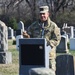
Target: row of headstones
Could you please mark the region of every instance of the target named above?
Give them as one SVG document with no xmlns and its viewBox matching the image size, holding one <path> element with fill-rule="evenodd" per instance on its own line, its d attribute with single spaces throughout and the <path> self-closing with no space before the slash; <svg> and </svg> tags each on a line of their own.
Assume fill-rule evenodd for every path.
<svg viewBox="0 0 75 75">
<path fill-rule="evenodd" d="M 0 22 L 0 63 L 3 64 L 7 64 L 12 63 L 12 53 L 8 51 L 8 39 L 14 39 L 14 32 L 12 28 L 11 27 L 7 27 L 5 23 L 1 21 Z M 19 25 L 18 23 L 19 27 L 20 29 L 21 27 L 19 26 L 23 25 L 23 29 L 24 27 L 23 22 L 20 21 Z"/>
<path fill-rule="evenodd" d="M 68 48 L 71 50 L 75 50 L 75 45 L 74 47 L 75 43 L 75 41 L 74 34 L 75 36 L 74 31 L 75 33 L 74 28 L 73 26 L 67 27 L 69 26 L 65 26 L 63 27 L 64 31 L 61 32 L 61 39 L 60 43 L 57 48 L 57 52 L 62 52 L 60 53 L 64 52 L 62 53 L 67 52 L 69 52 Z"/>
<path fill-rule="evenodd" d="M 73 26 L 66 26 L 68 25 L 64 23 L 63 27 L 62 28 L 63 31 L 62 34 L 63 32 L 67 34 L 69 38 L 74 38 L 75 34 L 75 31 Z"/>
<path fill-rule="evenodd" d="M 7 64 L 12 63 L 12 53 L 8 51 L 8 39 L 15 39 L 16 35 L 16 31 L 15 33 L 14 31 L 11 27 L 7 27 L 4 22 L 0 21 L 0 63 L 3 64 Z M 22 26 L 24 30 L 24 25 L 22 21 L 20 21 L 18 25 L 18 28 L 19 30 L 22 29 Z"/>
<path fill-rule="evenodd" d="M 15 31 L 13 31 L 15 30 L 10 27 L 8 27 L 8 39 L 15 39 L 17 35 L 18 34 L 20 33 L 21 33 L 21 30 L 25 31 L 24 30 L 24 24 L 21 20 L 18 24 L 18 30 L 17 28 L 18 31 L 19 32 Z"/>
<path fill-rule="evenodd" d="M 7 27 L 5 23 L 1 21 L 0 22 L 0 63 L 5 64 L 12 63 L 12 53 L 8 51 L 8 39 L 14 39 L 15 38 L 14 35 L 14 31 L 11 27 Z M 22 21 L 20 21 L 18 25 L 18 30 L 19 30 L 23 29 L 24 31 L 24 25 Z M 20 33 L 21 33 L 21 32 L 20 31 Z M 16 34 L 15 35 L 16 37 Z"/>
<path fill-rule="evenodd" d="M 56 61 L 56 69 L 57 67 L 56 71 L 56 75 L 75 75 L 75 57 L 74 56 L 69 54 L 68 43 L 69 42 L 70 51 L 71 50 L 75 50 L 75 46 L 74 45 L 75 41 L 74 34 L 74 29 L 72 25 L 69 29 L 66 24 L 65 29 L 65 30 L 69 32 L 69 33 L 68 35 L 65 31 L 61 36 L 61 40 L 60 43 L 57 47 L 57 51 L 56 49 L 57 53 L 68 53 L 66 54 L 57 56 Z"/>
<path fill-rule="evenodd" d="M 1 64 L 5 64 L 12 63 L 12 53 L 8 51 L 8 30 L 6 24 L 5 26 L 5 22 L 4 24 L 1 20 L 0 23 L 0 62 Z"/>
<path fill-rule="evenodd" d="M 75 43 L 75 28 L 72 26 L 67 26 L 67 23 L 64 23 L 63 28 L 64 32 L 65 30 L 64 34 L 65 32 L 68 36 L 69 40 L 70 50 L 75 50 L 75 45 L 74 47 Z M 62 31 L 62 33 L 63 33 L 63 32 Z"/>
</svg>

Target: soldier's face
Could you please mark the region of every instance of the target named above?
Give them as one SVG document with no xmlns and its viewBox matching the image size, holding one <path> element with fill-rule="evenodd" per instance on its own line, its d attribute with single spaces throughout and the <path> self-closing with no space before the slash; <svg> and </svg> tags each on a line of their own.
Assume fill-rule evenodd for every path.
<svg viewBox="0 0 75 75">
<path fill-rule="evenodd" d="M 49 13 L 47 12 L 45 13 L 40 13 L 40 20 L 43 22 L 47 20 L 49 16 Z"/>
</svg>

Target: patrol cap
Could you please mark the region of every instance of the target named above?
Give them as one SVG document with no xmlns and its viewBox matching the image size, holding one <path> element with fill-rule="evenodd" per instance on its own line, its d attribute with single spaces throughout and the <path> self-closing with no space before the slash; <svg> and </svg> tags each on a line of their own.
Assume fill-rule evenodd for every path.
<svg viewBox="0 0 75 75">
<path fill-rule="evenodd" d="M 49 11 L 49 7 L 47 6 L 41 6 L 39 7 L 40 13 L 44 13 Z"/>
</svg>

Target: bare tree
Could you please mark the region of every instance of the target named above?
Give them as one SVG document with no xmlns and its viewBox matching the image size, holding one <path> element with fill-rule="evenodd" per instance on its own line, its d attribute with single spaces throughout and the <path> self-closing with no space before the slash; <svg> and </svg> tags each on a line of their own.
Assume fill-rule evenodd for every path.
<svg viewBox="0 0 75 75">
<path fill-rule="evenodd" d="M 32 18 L 33 21 L 36 20 L 36 0 L 29 0 L 31 1 L 27 0 L 26 1 L 29 6 L 31 10 Z"/>
<path fill-rule="evenodd" d="M 1 0 L 0 2 L 2 2 L 2 6 L 3 4 L 2 8 L 3 6 L 5 11 L 4 12 L 10 16 L 15 15 L 13 16 L 18 16 L 18 18 L 19 18 L 23 17 L 21 18 L 28 20 L 26 19 L 31 17 L 31 20 L 34 20 L 32 21 L 36 20 L 36 19 L 38 12 L 37 10 L 39 6 L 43 4 L 47 4 L 49 7 L 52 18 L 54 19 L 56 16 L 60 11 L 64 13 L 65 9 L 66 9 L 70 12 L 74 10 L 75 8 L 75 0 Z"/>
</svg>

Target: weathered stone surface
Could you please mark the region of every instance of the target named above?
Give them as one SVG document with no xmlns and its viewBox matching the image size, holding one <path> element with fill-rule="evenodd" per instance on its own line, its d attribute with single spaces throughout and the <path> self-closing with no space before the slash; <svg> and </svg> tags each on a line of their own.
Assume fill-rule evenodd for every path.
<svg viewBox="0 0 75 75">
<path fill-rule="evenodd" d="M 0 63 L 3 64 L 7 64 L 12 63 L 12 56 L 11 52 L 0 52 Z"/>
<path fill-rule="evenodd" d="M 4 24 L 1 20 L 0 23 L 0 52 L 5 51 L 9 50 L 8 49 L 8 35 L 7 26 L 5 24 L 5 22 Z"/>
<path fill-rule="evenodd" d="M 31 68 L 29 71 L 29 75 L 55 75 L 55 73 L 52 69 L 44 68 Z"/>
<path fill-rule="evenodd" d="M 8 50 L 8 32 L 6 24 L 4 22 L 0 21 L 0 63 L 5 64 L 12 63 L 12 56 L 11 52 L 7 52 Z"/>
<path fill-rule="evenodd" d="M 63 54 L 65 55 L 61 55 L 57 56 L 56 61 L 56 75 L 74 75 L 74 60 L 73 56 L 68 54 Z"/>
</svg>

